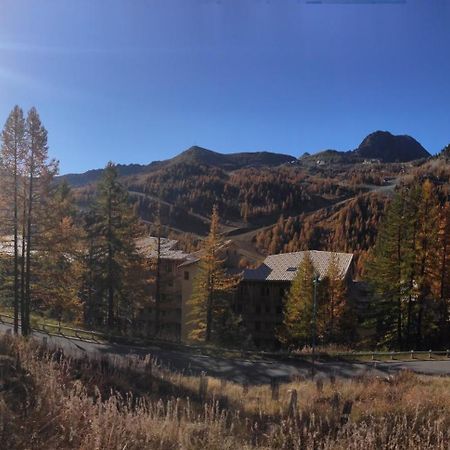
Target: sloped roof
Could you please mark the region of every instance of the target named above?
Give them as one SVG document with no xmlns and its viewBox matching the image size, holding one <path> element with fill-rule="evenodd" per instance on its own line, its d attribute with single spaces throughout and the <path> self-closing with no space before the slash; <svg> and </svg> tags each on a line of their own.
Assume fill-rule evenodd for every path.
<svg viewBox="0 0 450 450">
<path fill-rule="evenodd" d="M 194 263 L 199 262 L 204 253 L 204 249 L 203 248 L 199 250 L 190 254 L 188 260 L 184 262 L 180 265 L 180 267 L 187 266 Z M 232 245 L 237 245 L 231 240 L 226 240 L 219 246 L 217 250 L 220 251 L 225 250 L 231 246 Z"/>
<path fill-rule="evenodd" d="M 331 261 L 334 254 L 342 278 L 345 277 L 349 269 L 353 258 L 353 254 L 345 253 L 337 253 L 324 251 L 310 250 L 305 251 L 273 255 L 268 256 L 260 266 L 255 269 L 245 269 L 243 277 L 244 280 L 264 281 L 292 281 L 295 277 L 297 270 L 306 254 L 309 253 L 315 269 L 318 274 L 320 279 L 325 278 Z"/>
<path fill-rule="evenodd" d="M 165 259 L 178 260 L 185 260 L 190 258 L 190 254 L 178 249 L 178 241 L 165 238 L 161 238 L 160 254 L 161 258 Z M 156 258 L 157 256 L 158 238 L 153 236 L 148 236 L 136 240 L 136 246 L 139 253 L 148 258 Z"/>
</svg>

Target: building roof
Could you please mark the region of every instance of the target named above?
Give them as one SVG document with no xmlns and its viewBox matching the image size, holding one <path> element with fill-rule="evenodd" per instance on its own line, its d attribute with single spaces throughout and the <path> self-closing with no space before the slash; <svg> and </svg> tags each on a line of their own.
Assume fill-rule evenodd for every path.
<svg viewBox="0 0 450 450">
<path fill-rule="evenodd" d="M 186 261 L 181 264 L 180 267 L 182 267 L 190 265 L 199 262 L 205 251 L 203 247 L 202 249 L 199 250 L 190 254 L 190 258 Z M 220 251 L 227 250 L 230 246 L 235 245 L 236 245 L 234 242 L 230 240 L 226 240 L 219 246 L 217 250 L 220 252 Z"/>
<path fill-rule="evenodd" d="M 353 258 L 353 254 L 345 253 L 338 253 L 323 251 L 309 250 L 304 251 L 274 255 L 268 256 L 260 266 L 255 269 L 245 269 L 243 276 L 243 280 L 264 281 L 291 281 L 295 278 L 298 268 L 308 252 L 315 268 L 318 274 L 320 279 L 325 278 L 333 255 L 335 255 L 338 267 L 342 278 L 346 276 L 351 264 Z"/>
<path fill-rule="evenodd" d="M 178 241 L 165 238 L 161 238 L 160 257 L 164 259 L 178 260 L 183 261 L 191 258 L 190 254 L 178 249 Z M 158 238 L 153 236 L 148 236 L 136 240 L 136 245 L 138 252 L 142 254 L 145 258 L 157 258 Z"/>
</svg>

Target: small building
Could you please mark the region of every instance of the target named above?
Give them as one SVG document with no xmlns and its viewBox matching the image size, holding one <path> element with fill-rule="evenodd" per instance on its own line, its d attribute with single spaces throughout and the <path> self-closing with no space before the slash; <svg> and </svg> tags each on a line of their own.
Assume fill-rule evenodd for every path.
<svg viewBox="0 0 450 450">
<path fill-rule="evenodd" d="M 325 278 L 333 257 L 336 259 L 342 278 L 350 284 L 354 276 L 353 254 L 345 253 L 336 253 L 324 251 L 310 250 L 268 256 L 260 266 L 255 269 L 244 269 L 242 280 L 239 286 L 234 307 L 236 313 L 241 315 L 246 326 L 254 341 L 255 347 L 266 348 L 277 348 L 279 344 L 276 338 L 276 333 L 283 320 L 283 300 L 306 254 L 309 254 L 320 279 Z"/>
</svg>

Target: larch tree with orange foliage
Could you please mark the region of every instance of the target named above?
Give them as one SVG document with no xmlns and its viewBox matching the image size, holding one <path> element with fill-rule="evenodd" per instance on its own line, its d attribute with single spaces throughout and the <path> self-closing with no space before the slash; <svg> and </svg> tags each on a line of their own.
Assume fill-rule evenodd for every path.
<svg viewBox="0 0 450 450">
<path fill-rule="evenodd" d="M 333 253 L 328 267 L 327 274 L 323 282 L 324 285 L 322 290 L 324 297 L 324 320 L 325 324 L 324 331 L 324 339 L 328 342 L 334 342 L 342 339 L 343 335 L 342 322 L 345 315 L 349 309 L 349 305 L 347 301 L 347 290 L 345 282 L 342 278 L 342 274 L 340 270 L 336 253 Z"/>
<path fill-rule="evenodd" d="M 231 296 L 238 282 L 237 278 L 228 275 L 224 266 L 224 260 L 221 256 L 220 251 L 224 244 L 219 232 L 219 216 L 217 207 L 214 207 L 211 218 L 210 232 L 204 243 L 203 249 L 198 266 L 197 272 L 194 278 L 192 295 L 189 301 L 190 311 L 189 315 L 190 339 L 209 343 L 213 340 L 220 340 L 220 333 L 223 329 L 226 319 L 232 314 L 231 307 Z"/>
<path fill-rule="evenodd" d="M 41 206 L 45 213 L 42 217 L 41 233 L 36 237 L 36 247 L 39 255 L 36 259 L 33 287 L 33 299 L 39 308 L 46 311 L 49 316 L 58 320 L 75 321 L 81 320 L 82 306 L 80 299 L 80 292 L 83 269 L 84 233 L 77 219 L 77 211 L 75 207 L 71 191 L 67 183 L 63 183 L 56 186 L 51 186 L 50 191 Z"/>
</svg>

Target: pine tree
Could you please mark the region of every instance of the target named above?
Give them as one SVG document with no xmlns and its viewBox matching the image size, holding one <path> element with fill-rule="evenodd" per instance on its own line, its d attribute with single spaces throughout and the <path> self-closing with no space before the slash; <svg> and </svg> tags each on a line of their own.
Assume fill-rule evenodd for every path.
<svg viewBox="0 0 450 450">
<path fill-rule="evenodd" d="M 420 349 L 423 343 L 424 334 L 430 333 L 430 326 L 434 323 L 433 312 L 436 308 L 436 303 L 432 297 L 432 286 L 435 270 L 439 265 L 437 259 L 438 247 L 439 202 L 433 184 L 427 179 L 422 185 L 422 189 L 418 212 L 419 222 L 417 236 L 415 284 L 417 284 L 417 301 L 418 307 L 416 327 L 416 347 Z"/>
<path fill-rule="evenodd" d="M 349 329 L 344 331 L 342 328 L 342 321 L 349 308 L 346 297 L 346 285 L 339 268 L 337 255 L 333 253 L 327 270 L 327 274 L 323 283 L 323 293 L 324 297 L 323 301 L 325 317 L 324 324 L 325 339 L 330 342 L 335 342 L 337 338 L 342 338 L 343 332 L 349 332 Z"/>
<path fill-rule="evenodd" d="M 25 145 L 25 121 L 22 109 L 16 105 L 9 115 L 6 122 L 2 133 L 1 158 L 1 163 L 3 174 L 2 192 L 5 197 L 4 201 L 7 213 L 6 221 L 7 225 L 7 235 L 12 231 L 13 239 L 14 253 L 13 260 L 13 298 L 14 320 L 14 333 L 18 334 L 20 295 L 19 288 L 20 275 L 19 266 L 19 228 L 20 224 L 19 215 L 19 196 L 20 186 L 23 180 L 24 159 L 26 150 Z M 9 207 L 9 202 L 12 197 L 12 208 Z"/>
<path fill-rule="evenodd" d="M 438 235 L 438 251 L 437 255 L 438 263 L 438 268 L 437 279 L 435 285 L 435 295 L 439 302 L 439 323 L 440 341 L 445 344 L 449 342 L 450 334 L 450 323 L 449 319 L 450 305 L 450 259 L 449 255 L 450 247 L 450 202 L 446 202 L 442 207 L 440 211 L 440 215 Z"/>
<path fill-rule="evenodd" d="M 416 270 L 416 260 L 417 240 L 419 221 L 418 207 L 419 207 L 421 192 L 421 187 L 418 183 L 413 185 L 407 190 L 403 192 L 405 200 L 404 216 L 403 217 L 404 228 L 407 233 L 405 241 L 404 262 L 404 268 L 406 283 L 404 290 L 404 295 L 406 299 L 406 322 L 404 336 L 405 334 L 405 346 L 410 349 L 413 344 L 412 341 L 413 325 L 415 321 L 416 305 L 416 284 L 415 280 Z"/>
<path fill-rule="evenodd" d="M 312 331 L 314 292 L 314 283 L 315 271 L 311 256 L 306 252 L 303 260 L 299 266 L 295 277 L 288 292 L 284 302 L 283 323 L 279 332 L 279 337 L 280 341 L 286 344 L 304 345 L 310 342 Z"/>
<path fill-rule="evenodd" d="M 404 192 L 399 192 L 395 196 L 386 212 L 386 216 L 380 228 L 372 259 L 368 264 L 367 278 L 373 289 L 375 298 L 372 310 L 372 318 L 375 322 L 378 342 L 390 345 L 395 343 L 401 348 L 403 341 L 403 323 L 404 309 L 403 304 L 409 288 L 409 275 L 411 268 L 411 255 L 407 254 L 411 250 L 408 244 L 409 232 L 408 228 L 409 224 L 405 223 L 405 213 L 406 205 Z"/>
<path fill-rule="evenodd" d="M 114 163 L 108 163 L 97 188 L 98 192 L 96 201 L 86 220 L 86 231 L 88 243 L 87 269 L 88 273 L 84 278 L 94 284 L 90 286 L 85 283 L 84 291 L 91 303 L 86 305 L 89 320 L 96 320 L 100 317 L 106 317 L 105 321 L 110 331 L 122 324 L 129 322 L 133 311 L 133 305 L 136 293 L 140 291 L 140 286 L 127 286 L 127 280 L 132 279 L 132 271 L 142 267 L 141 260 L 136 250 L 135 241 L 138 231 L 137 219 L 133 214 L 132 206 L 128 202 L 127 191 L 118 179 L 118 173 Z"/>
<path fill-rule="evenodd" d="M 435 339 L 444 326 L 445 320 L 444 302 L 441 297 L 446 295 L 440 288 L 445 285 L 446 263 L 445 251 L 447 239 L 445 222 L 436 189 L 430 181 L 426 180 L 421 185 L 417 184 L 403 189 L 397 193 L 386 212 L 386 216 L 380 228 L 377 241 L 368 270 L 368 279 L 373 288 L 375 296 L 371 311 L 377 330 L 377 342 L 389 345 L 421 347 Z M 441 317 L 440 326 L 437 317 Z"/>
<path fill-rule="evenodd" d="M 193 281 L 193 288 L 192 295 L 189 301 L 190 308 L 189 321 L 191 328 L 190 339 L 210 342 L 214 339 L 220 340 L 220 331 L 231 310 L 231 295 L 237 283 L 237 278 L 228 276 L 224 267 L 224 260 L 219 257 L 220 249 L 224 245 L 219 233 L 219 218 L 217 207 L 214 207 L 211 218 L 210 232 L 205 241 L 202 255 L 198 264 L 198 269 Z"/>
</svg>

